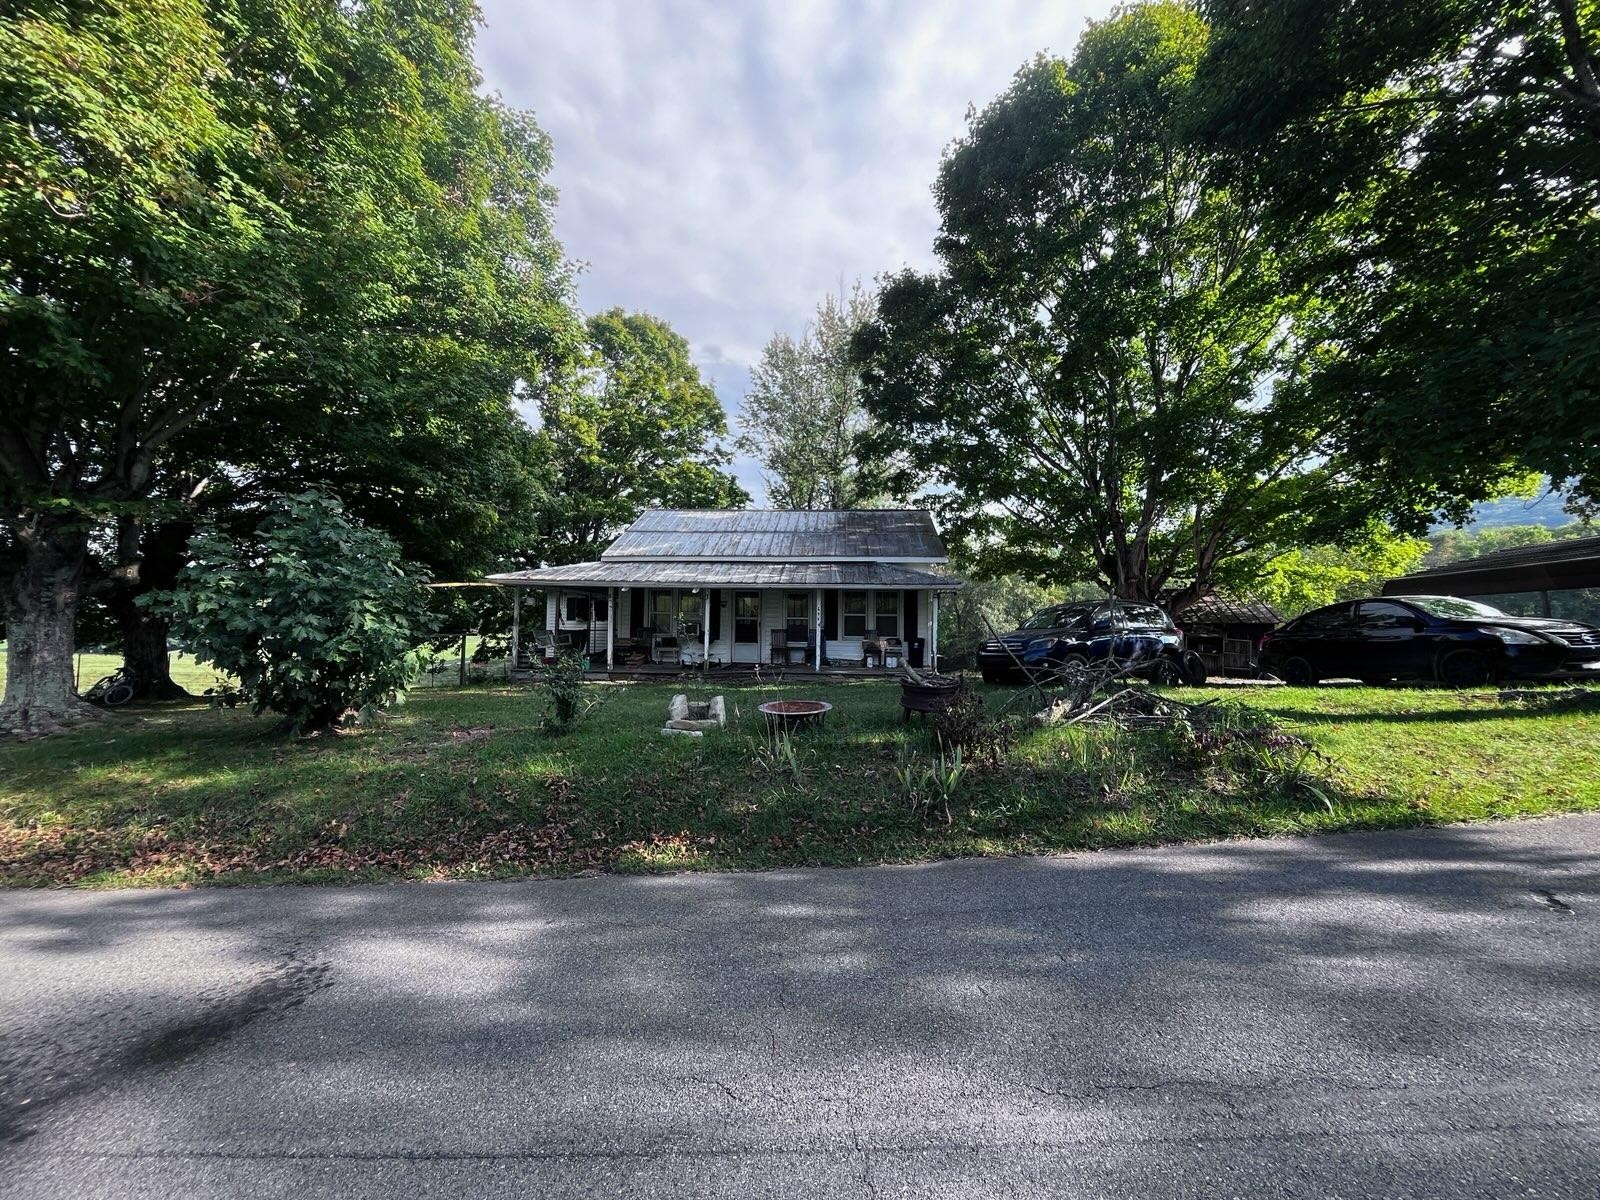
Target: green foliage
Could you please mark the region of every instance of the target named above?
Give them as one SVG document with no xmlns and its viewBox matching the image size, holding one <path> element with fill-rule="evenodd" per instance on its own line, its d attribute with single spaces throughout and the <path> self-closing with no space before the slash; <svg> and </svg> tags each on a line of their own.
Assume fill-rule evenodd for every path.
<svg viewBox="0 0 1600 1200">
<path fill-rule="evenodd" d="M 396 703 L 422 663 L 417 647 L 426 634 L 425 598 L 419 581 L 403 568 L 394 539 L 348 520 L 337 501 L 312 493 L 275 498 L 255 533 L 233 539 L 210 529 L 192 539 L 192 557 L 173 592 L 151 599 L 168 614 L 175 636 L 193 646 L 197 658 L 234 678 L 257 714 L 268 709 L 281 714 L 297 733 L 332 728 L 350 713 Z"/>
<path fill-rule="evenodd" d="M 592 365 L 576 386 L 557 390 L 540 399 L 537 452 L 543 464 L 547 496 L 533 557 L 545 562 L 568 562 L 593 557 L 614 534 L 648 506 L 703 508 L 735 507 L 749 500 L 725 468 L 731 457 L 717 440 L 727 433 L 726 416 L 712 388 L 701 378 L 686 341 L 664 322 L 650 315 L 613 309 L 588 320 Z"/>
<path fill-rule="evenodd" d="M 873 506 L 882 496 L 886 479 L 875 455 L 861 456 L 861 442 L 870 425 L 862 404 L 859 373 L 851 356 L 851 341 L 875 315 L 875 296 L 857 283 L 846 297 L 827 296 L 816 308 L 814 320 L 798 340 L 780 332 L 768 342 L 752 374 L 752 387 L 740 408 L 738 448 L 761 464 L 771 505 L 791 509 L 849 509 Z"/>
<path fill-rule="evenodd" d="M 1266 551 L 1339 536 L 1343 483 L 1322 464 L 1324 435 L 1299 386 L 1318 351 L 1295 334 L 1316 301 L 1293 285 L 1287 254 L 1263 235 L 1261 206 L 1247 192 L 1215 186 L 1213 160 L 1184 132 L 1206 28 L 1188 8 L 1166 3 L 1129 8 L 1088 30 L 1070 63 L 1041 58 L 1021 69 L 1009 91 L 976 116 L 943 163 L 936 189 L 941 216 L 938 274 L 902 273 L 883 290 L 878 320 L 858 338 L 868 408 L 910 460 L 903 487 L 922 482 L 983 575 L 1019 574 L 1043 582 L 1093 581 L 1125 598 L 1151 600 L 1175 588 L 1174 610 L 1219 584 L 1242 588 Z"/>
<path fill-rule="evenodd" d="M 523 540 L 540 494 L 533 439 L 512 408 L 513 387 L 554 388 L 582 354 L 582 330 L 571 309 L 571 275 L 550 227 L 549 143 L 531 119 L 481 94 L 471 52 L 476 10 L 465 0 L 308 6 L 291 0 L 111 0 L 93 5 L 21 0 L 0 25 L 0 350 L 0 494 L 7 519 L 20 531 L 45 507 L 134 522 L 251 521 L 253 496 L 315 485 L 341 496 L 352 513 L 393 530 L 406 552 L 454 575 L 487 567 Z M 117 538 L 119 579 L 134 579 L 139 561 L 120 555 L 138 536 Z M 70 607 L 79 579 L 57 577 L 52 600 Z M 79 563 L 91 532 L 87 519 L 65 557 Z"/>
<path fill-rule="evenodd" d="M 912 812 L 922 817 L 940 815 L 944 824 L 949 825 L 953 820 L 951 804 L 958 794 L 968 769 L 961 749 L 957 747 L 931 760 L 914 752 L 902 754 L 894 768 L 894 776 L 906 807 Z"/>
<path fill-rule="evenodd" d="M 584 694 L 584 672 L 582 654 L 569 647 L 562 647 L 551 662 L 546 664 L 541 671 L 541 698 L 543 705 L 541 724 L 546 733 L 559 736 L 572 732 L 582 714 Z"/>
<path fill-rule="evenodd" d="M 1290 549 L 1272 558 L 1263 568 L 1251 593 L 1273 605 L 1287 618 L 1341 600 L 1379 593 L 1387 580 L 1410 573 L 1424 565 L 1429 543 L 1419 539 L 1396 535 L 1380 525 L 1369 526 L 1366 539 L 1348 547 L 1325 545 Z"/>
<path fill-rule="evenodd" d="M 1579 504 L 1600 490 L 1600 314 L 1592 300 L 1600 289 L 1600 3 L 1585 0 L 1203 0 L 1214 34 L 1200 72 L 1205 102 L 1197 116 L 1202 138 L 1220 150 L 1234 180 L 1246 177 L 1271 190 L 1280 237 L 1293 238 L 1316 229 L 1328 238 L 1329 253 L 1308 264 L 1300 279 L 1327 299 L 1321 322 L 1331 350 L 1315 374 L 1316 394 L 1339 428 L 1339 461 L 1364 474 L 1383 509 L 1419 533 L 1436 513 L 1461 521 L 1472 501 L 1491 495 L 1506 475 L 1530 468 L 1565 482 Z"/>
</svg>

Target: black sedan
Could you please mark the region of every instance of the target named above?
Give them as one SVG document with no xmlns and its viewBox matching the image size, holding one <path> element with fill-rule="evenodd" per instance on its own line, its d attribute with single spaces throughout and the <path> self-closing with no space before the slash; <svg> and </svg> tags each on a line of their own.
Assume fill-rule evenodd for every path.
<svg viewBox="0 0 1600 1200">
<path fill-rule="evenodd" d="M 1373 684 L 1393 679 L 1430 679 L 1454 686 L 1470 686 L 1507 678 L 1560 678 L 1600 673 L 1600 629 L 1568 620 L 1513 616 L 1472 600 L 1437 596 L 1404 596 L 1362 599 L 1333 605 L 1309 612 L 1267 636 L 1261 652 L 1261 667 L 1292 684 L 1309 685 L 1330 677 L 1354 677 Z"/>
</svg>

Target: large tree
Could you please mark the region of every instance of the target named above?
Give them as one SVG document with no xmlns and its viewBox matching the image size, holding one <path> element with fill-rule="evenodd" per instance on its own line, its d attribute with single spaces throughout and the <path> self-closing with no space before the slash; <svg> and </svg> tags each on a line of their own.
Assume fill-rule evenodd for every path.
<svg viewBox="0 0 1600 1200">
<path fill-rule="evenodd" d="M 857 283 L 847 296 L 827 296 L 818 306 L 813 321 L 798 338 L 779 332 L 766 344 L 740 411 L 737 447 L 760 463 L 771 504 L 787 509 L 848 509 L 867 506 L 883 493 L 884 473 L 876 456 L 862 457 L 862 443 L 870 425 L 862 402 L 860 376 L 850 351 L 853 338 L 876 314 L 875 296 Z"/>
<path fill-rule="evenodd" d="M 106 544 L 116 586 L 139 589 L 151 523 L 188 521 L 188 507 L 209 489 L 248 498 L 254 485 L 338 474 L 394 513 L 427 481 L 404 462 L 456 467 L 470 481 L 478 463 L 502 461 L 510 388 L 517 378 L 538 382 L 568 342 L 565 271 L 548 230 L 547 147 L 529 121 L 479 96 L 470 54 L 475 10 L 462 0 L 309 7 L 282 0 L 121 0 L 93 5 L 32 0 L 0 28 L 0 157 L 9 175 L 0 197 L 0 485 L 14 550 L 7 597 L 8 680 L 0 727 L 40 731 L 76 714 L 70 671 L 73 622 L 95 529 L 119 527 Z M 416 511 L 466 510 L 470 521 L 490 522 L 501 495 L 491 487 L 469 505 L 465 488 L 446 482 L 447 501 Z M 473 460 L 471 430 L 492 436 L 490 450 Z"/>
<path fill-rule="evenodd" d="M 941 216 L 936 275 L 900 274 L 881 293 L 879 318 L 858 339 L 869 411 L 888 428 L 983 574 L 1019 574 L 1044 582 L 1095 581 L 1124 598 L 1149 600 L 1170 593 L 1176 611 L 1221 583 L 1241 584 L 1271 549 L 1316 536 L 1319 518 L 1336 528 L 1341 482 L 1321 465 L 1321 430 L 1304 412 L 1301 380 L 1316 351 L 1296 335 L 1311 300 L 1284 285 L 1284 252 L 1262 237 L 1259 206 L 1246 195 L 1213 186 L 1211 161 L 1183 133 L 1207 31 L 1193 11 L 1172 3 L 1131 8 L 1089 29 L 1070 62 L 1041 58 L 1021 69 L 1009 91 L 978 114 L 943 163 L 935 189 Z"/>
<path fill-rule="evenodd" d="M 688 343 L 659 318 L 613 309 L 589 318 L 590 364 L 574 386 L 551 390 L 536 404 L 539 454 L 547 500 L 541 511 L 539 536 L 529 544 L 528 557 L 547 563 L 579 561 L 594 556 L 622 528 L 649 506 L 704 508 L 735 507 L 749 499 L 726 468 L 730 456 L 720 441 L 727 433 L 726 413 L 692 360 Z"/>
<path fill-rule="evenodd" d="M 1202 0 L 1214 32 L 1199 74 L 1205 98 L 1195 126 L 1237 179 L 1271 190 L 1275 220 L 1289 232 L 1319 225 L 1328 236 L 1329 253 L 1310 263 L 1303 279 L 1327 299 L 1323 322 L 1332 352 L 1316 375 L 1317 392 L 1339 431 L 1337 450 L 1372 481 L 1377 499 L 1393 516 L 1419 530 L 1437 513 L 1459 520 L 1512 471 L 1547 473 L 1579 506 L 1600 496 L 1600 218 L 1600 2 L 1583 0 Z"/>
</svg>

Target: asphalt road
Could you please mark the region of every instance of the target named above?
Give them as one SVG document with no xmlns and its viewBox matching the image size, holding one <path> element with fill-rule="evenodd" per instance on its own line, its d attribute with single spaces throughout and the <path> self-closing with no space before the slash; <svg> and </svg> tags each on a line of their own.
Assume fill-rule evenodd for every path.
<svg viewBox="0 0 1600 1200">
<path fill-rule="evenodd" d="M 869 1197 L 1596 1197 L 1600 1191 L 1600 816 L 1432 831 L 913 867 L 429 886 L 0 895 L 0 1196 L 8 1197 Z"/>
</svg>

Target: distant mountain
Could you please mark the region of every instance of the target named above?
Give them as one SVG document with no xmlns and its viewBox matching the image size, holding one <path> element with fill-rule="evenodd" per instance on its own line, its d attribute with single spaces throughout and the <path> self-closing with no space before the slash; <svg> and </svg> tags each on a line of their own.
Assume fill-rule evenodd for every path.
<svg viewBox="0 0 1600 1200">
<path fill-rule="evenodd" d="M 1563 510 L 1561 497 L 1545 492 L 1532 499 L 1512 497 L 1480 503 L 1474 507 L 1474 519 L 1467 529 L 1481 529 L 1517 525 L 1538 525 L 1553 529 L 1572 523 L 1574 518 Z M 1449 525 L 1437 525 L 1432 532 L 1438 532 L 1453 528 Z"/>
</svg>

